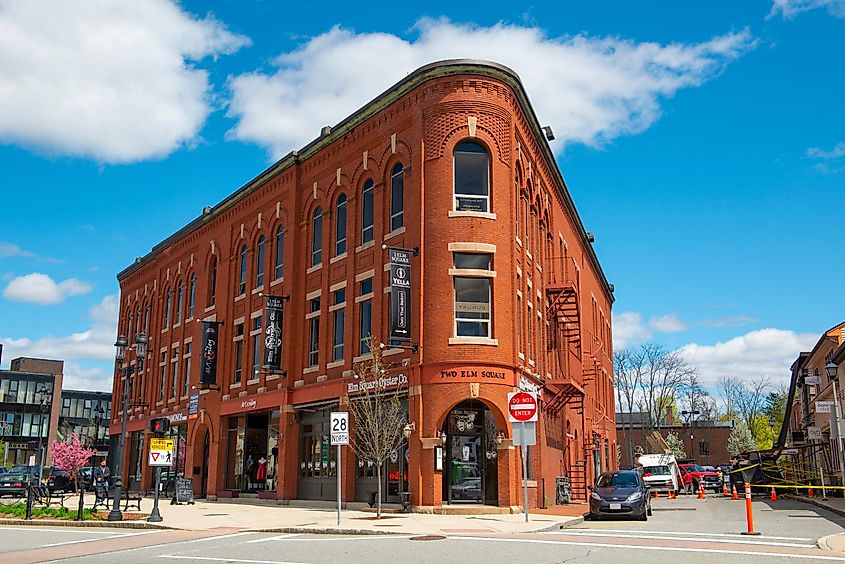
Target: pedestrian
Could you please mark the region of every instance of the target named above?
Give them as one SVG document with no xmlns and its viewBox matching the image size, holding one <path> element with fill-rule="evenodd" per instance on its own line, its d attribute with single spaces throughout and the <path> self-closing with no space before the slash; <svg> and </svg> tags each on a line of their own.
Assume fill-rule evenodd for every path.
<svg viewBox="0 0 845 564">
<path fill-rule="evenodd" d="M 96 498 L 95 505 L 96 505 L 105 501 L 107 497 L 107 493 L 109 486 L 110 472 L 105 459 L 100 462 L 100 465 L 93 470 L 92 477 L 94 484 Z"/>
</svg>

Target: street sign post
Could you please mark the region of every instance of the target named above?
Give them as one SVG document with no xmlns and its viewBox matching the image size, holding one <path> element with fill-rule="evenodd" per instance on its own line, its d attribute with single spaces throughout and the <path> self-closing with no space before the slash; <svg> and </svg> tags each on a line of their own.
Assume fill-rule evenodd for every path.
<svg viewBox="0 0 845 564">
<path fill-rule="evenodd" d="M 527 447 L 536 443 L 535 423 L 538 419 L 538 407 L 537 394 L 533 392 L 520 391 L 508 393 L 508 407 L 509 421 L 513 423 L 515 444 L 520 444 L 522 448 L 522 457 L 523 467 L 522 471 L 524 502 L 525 522 L 529 521 L 528 512 L 527 471 Z M 526 428 L 530 424 L 530 429 Z"/>
<path fill-rule="evenodd" d="M 149 448 L 149 455 L 148 462 L 150 466 L 156 467 L 156 473 L 154 499 L 154 505 L 151 513 L 147 520 L 150 522 L 161 522 L 163 519 L 160 514 L 158 506 L 161 486 L 161 467 L 171 467 L 174 462 L 175 440 L 170 438 L 159 438 L 155 437 L 150 439 Z"/>
<path fill-rule="evenodd" d="M 349 445 L 349 433 L 348 412 L 331 412 L 330 417 L 330 423 L 331 445 L 337 445 L 336 475 L 337 479 L 337 525 L 340 526 L 341 508 L 342 499 L 341 484 L 342 467 L 341 462 L 341 445 Z"/>
</svg>

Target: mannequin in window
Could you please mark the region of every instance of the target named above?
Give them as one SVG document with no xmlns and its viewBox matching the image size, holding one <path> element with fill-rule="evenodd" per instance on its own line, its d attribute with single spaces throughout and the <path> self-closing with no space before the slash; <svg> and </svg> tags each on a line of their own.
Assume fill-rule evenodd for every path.
<svg viewBox="0 0 845 564">
<path fill-rule="evenodd" d="M 268 460 L 263 455 L 259 458 L 256 473 L 256 480 L 259 484 L 259 488 L 263 487 L 264 483 L 267 478 L 267 464 Z"/>
</svg>

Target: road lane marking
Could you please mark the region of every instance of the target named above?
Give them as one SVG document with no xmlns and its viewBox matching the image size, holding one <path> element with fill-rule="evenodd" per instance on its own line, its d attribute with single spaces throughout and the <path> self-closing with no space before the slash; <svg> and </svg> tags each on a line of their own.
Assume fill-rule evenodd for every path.
<svg viewBox="0 0 845 564">
<path fill-rule="evenodd" d="M 97 542 L 112 539 L 156 533 L 161 531 L 155 530 L 151 531 L 147 531 L 127 533 L 119 534 L 111 536 L 76 540 L 66 541 L 41 545 L 37 548 L 43 548 L 60 546 L 64 545 L 77 544 L 91 542 Z"/>
<path fill-rule="evenodd" d="M 573 531 L 587 531 L 594 530 L 604 532 L 633 533 L 644 534 L 688 535 L 701 536 L 706 536 L 741 537 L 742 533 L 710 533 L 671 531 L 635 530 L 629 530 L 608 529 L 571 528 L 558 532 Z M 794 537 L 770 536 L 762 535 L 755 538 L 765 539 L 782 540 L 789 540 L 815 542 L 815 539 L 810 538 Z M 550 531 L 556 533 L 559 531 Z"/>
<path fill-rule="evenodd" d="M 253 540 L 246 541 L 245 544 L 249 544 L 260 543 L 279 540 L 284 539 L 288 539 L 297 536 L 297 534 L 284 534 L 265 538 L 261 538 Z"/>
<path fill-rule="evenodd" d="M 713 554 L 721 554 L 744 555 L 803 559 L 825 560 L 845 562 L 845 557 L 826 556 L 807 554 L 783 553 L 756 551 L 746 551 L 719 549 L 690 548 L 620 544 L 585 542 L 520 539 L 508 539 L 488 537 L 457 537 L 447 537 L 452 540 L 470 540 L 500 542 L 519 542 L 537 544 L 544 544 L 594 547 L 660 551 L 687 552 L 695 552 Z"/>
<path fill-rule="evenodd" d="M 625 538 L 657 540 L 661 540 L 684 541 L 685 539 L 673 536 L 642 535 L 635 535 L 631 534 L 621 535 L 603 532 L 567 532 L 562 531 L 552 533 L 559 535 L 607 537 L 620 539 Z M 815 547 L 815 544 L 803 543 L 805 544 L 777 542 L 761 542 L 753 540 L 720 538 L 696 538 L 695 542 L 723 543 L 738 544 L 752 544 L 768 546 L 775 546 L 799 548 Z"/>
<path fill-rule="evenodd" d="M 0 532 L 5 531 L 17 530 L 18 531 L 28 531 L 32 532 L 39 531 L 47 531 L 61 533 L 70 533 L 103 534 L 113 535 L 121 528 L 113 528 L 110 530 L 87 530 L 80 527 L 74 529 L 70 529 L 66 527 L 43 527 L 33 526 L 19 527 L 5 526 L 5 525 L 0 528 Z"/>
<path fill-rule="evenodd" d="M 265 560 L 244 559 L 226 558 L 195 556 L 167 555 L 159 555 L 158 558 L 194 560 L 207 561 L 230 562 L 253 564 L 304 564 L 301 563 L 285 561 Z"/>
</svg>

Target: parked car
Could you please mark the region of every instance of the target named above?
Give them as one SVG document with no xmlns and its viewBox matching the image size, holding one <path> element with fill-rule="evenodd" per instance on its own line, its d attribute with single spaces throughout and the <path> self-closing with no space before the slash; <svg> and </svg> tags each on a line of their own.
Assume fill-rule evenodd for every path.
<svg viewBox="0 0 845 564">
<path fill-rule="evenodd" d="M 597 481 L 595 487 L 591 486 L 589 519 L 599 519 L 603 517 L 632 517 L 645 521 L 652 513 L 650 498 L 648 494 L 648 487 L 637 470 L 622 470 L 624 471 L 608 472 L 602 473 Z"/>
<path fill-rule="evenodd" d="M 0 475 L 4 474 L 8 472 L 8 470 L 6 467 L 0 466 Z"/>
<path fill-rule="evenodd" d="M 695 494 L 699 489 L 702 484 L 705 490 L 711 490 L 717 493 L 721 491 L 721 482 L 717 473 L 713 471 L 708 471 L 696 464 L 687 463 L 679 465 L 685 487 Z"/>
<path fill-rule="evenodd" d="M 637 460 L 637 466 L 641 468 L 642 478 L 652 491 L 677 493 L 680 488 L 680 475 L 675 457 L 671 454 L 642 454 Z"/>
<path fill-rule="evenodd" d="M 0 496 L 4 495 L 21 496 L 26 494 L 27 483 L 31 480 L 37 483 L 39 474 L 39 465 L 14 465 L 7 473 L 0 475 Z"/>
<path fill-rule="evenodd" d="M 76 479 L 69 472 L 59 467 L 52 467 L 46 469 L 47 486 L 50 492 L 74 492 L 76 489 Z"/>
</svg>

